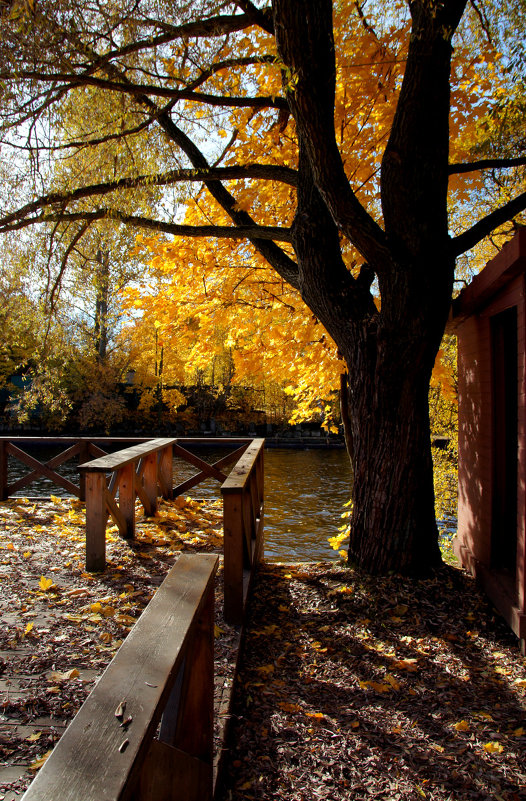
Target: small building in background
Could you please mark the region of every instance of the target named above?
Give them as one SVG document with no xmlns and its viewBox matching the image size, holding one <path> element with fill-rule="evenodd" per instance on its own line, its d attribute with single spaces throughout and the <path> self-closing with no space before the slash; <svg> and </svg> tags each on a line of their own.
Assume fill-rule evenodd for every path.
<svg viewBox="0 0 526 801">
<path fill-rule="evenodd" d="M 525 479 L 526 439 L 526 374 L 525 370 L 526 322 L 526 229 L 522 229 L 460 294 L 453 305 L 453 323 L 458 339 L 459 444 L 459 489 L 458 532 L 455 548 L 460 561 L 480 581 L 486 592 L 520 640 L 524 652 L 526 637 L 526 497 Z"/>
</svg>

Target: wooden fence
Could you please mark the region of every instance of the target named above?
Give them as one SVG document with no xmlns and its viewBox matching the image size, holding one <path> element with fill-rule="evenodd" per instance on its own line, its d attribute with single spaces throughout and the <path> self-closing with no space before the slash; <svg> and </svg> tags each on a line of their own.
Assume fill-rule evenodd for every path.
<svg viewBox="0 0 526 801">
<path fill-rule="evenodd" d="M 211 801 L 213 785 L 213 739 L 214 693 L 213 667 L 214 623 L 213 619 L 214 577 L 218 563 L 217 555 L 181 555 L 97 684 L 23 797 L 23 801 Z"/>
<path fill-rule="evenodd" d="M 168 499 L 187 492 L 209 477 L 220 482 L 223 501 L 225 603 L 225 620 L 240 625 L 254 565 L 263 557 L 264 492 L 264 439 L 231 438 L 218 440 L 197 438 L 167 438 L 134 440 L 109 438 L 101 440 L 62 438 L 58 441 L 70 446 L 47 462 L 41 462 L 21 449 L 18 443 L 46 445 L 57 444 L 57 440 L 50 438 L 22 438 L 14 440 L 0 437 L 0 486 L 3 490 L 0 501 L 43 474 L 73 494 L 86 499 L 86 570 L 99 572 L 105 568 L 106 532 L 108 518 L 112 516 L 122 537 L 133 538 L 135 529 L 135 497 L 139 497 L 147 515 L 154 515 L 159 494 Z M 54 468 L 73 458 L 82 458 L 86 454 L 94 454 L 98 457 L 79 466 L 81 478 L 78 486 L 59 475 Z M 211 465 L 189 450 L 188 446 L 204 444 L 208 446 L 226 445 L 236 448 Z M 172 486 L 172 460 L 175 455 L 198 468 L 199 472 L 176 486 Z M 7 481 L 7 457 L 9 453 L 33 469 L 29 475 L 12 484 Z M 99 445 L 112 446 L 115 442 L 134 445 L 108 455 Z M 236 461 L 228 478 L 222 468 Z"/>
</svg>

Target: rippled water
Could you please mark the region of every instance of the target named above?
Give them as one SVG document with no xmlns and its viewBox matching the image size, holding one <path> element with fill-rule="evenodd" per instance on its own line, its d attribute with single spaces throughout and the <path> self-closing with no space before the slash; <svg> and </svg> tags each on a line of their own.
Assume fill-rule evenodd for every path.
<svg viewBox="0 0 526 801">
<path fill-rule="evenodd" d="M 341 523 L 340 515 L 350 495 L 351 472 L 345 449 L 279 449 L 265 450 L 265 558 L 272 561 L 309 560 L 313 561 L 336 558 L 337 554 L 326 541 L 336 534 Z M 54 494 L 62 497 L 68 494 L 43 478 L 17 494 L 34 496 Z M 219 483 L 209 479 L 188 493 L 196 497 L 220 497 Z M 174 459 L 174 478 L 177 483 L 194 474 L 197 469 L 178 459 Z M 219 449 L 210 450 L 198 449 L 197 454 L 210 463 L 225 455 L 225 450 Z M 27 472 L 18 462 L 10 459 L 10 482 Z M 59 469 L 62 474 L 77 482 L 76 466 L 72 462 Z M 41 460 L 49 459 L 57 450 L 51 453 L 40 451 L 33 454 Z"/>
</svg>

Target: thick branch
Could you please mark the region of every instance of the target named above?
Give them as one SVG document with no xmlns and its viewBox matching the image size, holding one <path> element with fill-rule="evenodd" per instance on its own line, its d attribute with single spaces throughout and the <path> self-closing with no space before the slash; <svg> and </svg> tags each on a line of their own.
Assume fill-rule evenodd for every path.
<svg viewBox="0 0 526 801">
<path fill-rule="evenodd" d="M 68 192 L 55 192 L 39 198 L 0 220 L 0 229 L 9 227 L 13 223 L 19 221 L 40 209 L 59 204 L 63 205 L 77 200 L 104 195 L 120 190 L 156 186 L 170 185 L 180 182 L 205 182 L 226 180 L 249 179 L 275 180 L 294 186 L 297 182 L 297 173 L 289 168 L 280 166 L 252 164 L 254 165 L 237 166 L 199 170 L 186 169 L 174 170 L 156 175 L 144 175 L 133 178 L 125 178 L 114 181 L 84 186 Z"/>
<path fill-rule="evenodd" d="M 123 82 L 94 77 L 89 75 L 65 73 L 58 72 L 49 74 L 30 71 L 25 71 L 18 74 L 7 72 L 0 73 L 0 80 L 8 81 L 28 79 L 52 84 L 63 83 L 65 87 L 74 88 L 87 85 L 107 90 L 134 96 L 141 96 L 145 95 L 168 98 L 174 100 L 187 100 L 213 106 L 243 108 L 255 108 L 259 109 L 272 108 L 288 110 L 288 106 L 285 100 L 279 97 L 244 97 L 222 96 L 205 93 L 195 92 L 191 90 L 171 88 L 167 86 L 133 84 L 129 81 Z"/>
<path fill-rule="evenodd" d="M 76 221 L 94 222 L 100 220 L 113 220 L 117 222 L 145 229 L 162 232 L 176 236 L 221 238 L 232 239 L 250 239 L 291 242 L 291 234 L 290 229 L 270 226 L 246 225 L 239 225 L 235 227 L 209 225 L 205 226 L 196 226 L 176 224 L 135 215 L 127 214 L 111 208 L 100 208 L 95 211 L 61 212 L 47 214 L 43 212 L 39 215 L 15 222 L 10 225 L 0 227 L 0 233 L 18 230 L 38 223 L 53 222 L 61 222 L 68 223 Z"/>
<path fill-rule="evenodd" d="M 501 169 L 512 168 L 518 166 L 526 165 L 526 156 L 522 156 L 511 158 L 504 158 L 482 159 L 477 161 L 466 163 L 454 163 L 449 165 L 448 171 L 450 175 L 466 173 L 487 169 Z"/>
<path fill-rule="evenodd" d="M 350 187 L 336 142 L 334 126 L 335 62 L 332 23 L 332 5 L 330 0 L 305 0 L 301 4 L 294 0 L 274 0 L 274 21 L 279 52 L 289 70 L 289 77 L 285 77 L 288 101 L 311 165 L 314 180 L 338 227 L 351 241 L 367 260 L 374 264 L 379 273 L 391 261 L 384 232 L 362 206 Z"/>
<path fill-rule="evenodd" d="M 451 243 L 452 250 L 455 257 L 469 250 L 500 226 L 509 221 L 515 216 L 526 209 L 526 191 L 520 195 L 489 214 L 479 221 L 466 231 L 453 239 Z"/>
</svg>

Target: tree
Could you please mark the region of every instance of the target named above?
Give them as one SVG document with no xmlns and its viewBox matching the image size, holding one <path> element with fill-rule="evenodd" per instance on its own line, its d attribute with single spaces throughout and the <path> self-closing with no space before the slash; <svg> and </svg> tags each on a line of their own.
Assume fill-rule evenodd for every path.
<svg viewBox="0 0 526 801">
<path fill-rule="evenodd" d="M 417 0 L 370 8 L 341 0 L 275 0 L 270 7 L 248 1 L 187 3 L 151 0 L 100 3 L 50 0 L 41 12 L 39 4 L 3 3 L 3 33 L 0 50 L 5 145 L 26 149 L 32 159 L 33 177 L 49 187 L 46 167 L 34 154 L 58 152 L 54 126 L 63 100 L 93 86 L 92 98 L 120 97 L 126 109 L 121 130 L 93 127 L 78 141 L 61 142 L 59 146 L 90 152 L 118 136 L 123 143 L 145 134 L 165 144 L 153 170 L 139 171 L 135 165 L 97 183 L 79 183 L 61 190 L 33 192 L 31 199 L 3 209 L 0 230 L 13 231 L 42 221 L 68 223 L 109 219 L 177 237 L 207 237 L 239 243 L 236 253 L 256 269 L 266 262 L 302 299 L 335 342 L 348 371 L 349 440 L 354 474 L 354 500 L 348 559 L 369 571 L 421 572 L 440 563 L 434 510 L 428 403 L 430 376 L 450 308 L 456 259 L 526 208 L 526 193 L 521 191 L 477 220 L 465 214 L 466 203 L 484 190 L 479 171 L 525 165 L 524 146 L 464 165 L 458 159 L 468 157 L 475 135 L 459 136 L 467 117 L 485 119 L 493 101 L 492 80 L 510 88 L 514 76 L 501 69 L 492 43 L 479 34 L 493 8 L 461 0 Z M 180 222 L 176 207 L 160 204 L 153 214 L 128 209 L 125 192 L 144 186 L 169 187 L 184 182 L 205 187 L 207 202 L 194 195 L 206 223 Z M 22 170 L 14 203 L 28 187 Z M 448 219 L 448 178 L 455 207 Z M 271 160 L 259 146 L 270 144 Z"/>
</svg>

